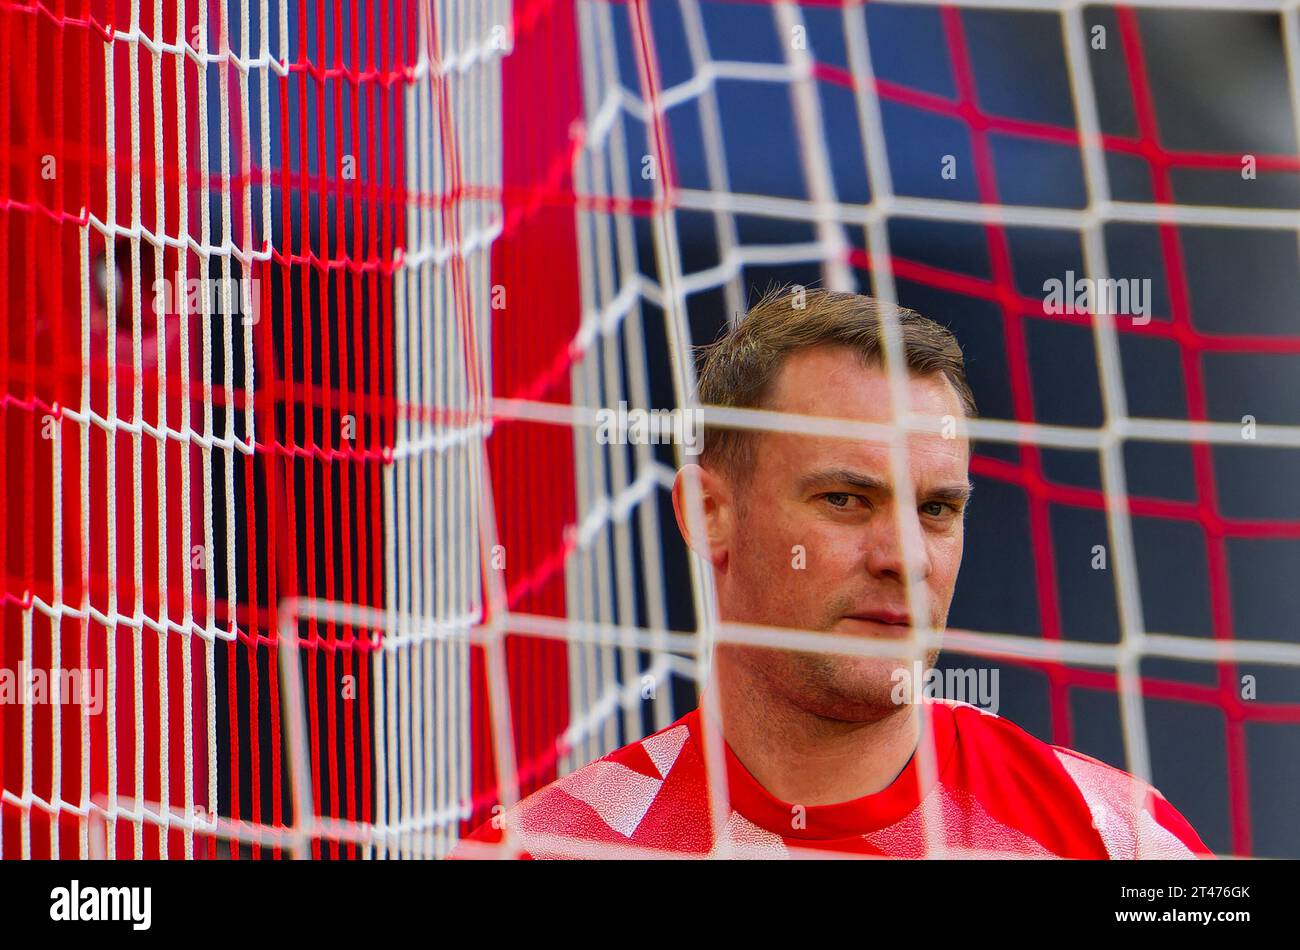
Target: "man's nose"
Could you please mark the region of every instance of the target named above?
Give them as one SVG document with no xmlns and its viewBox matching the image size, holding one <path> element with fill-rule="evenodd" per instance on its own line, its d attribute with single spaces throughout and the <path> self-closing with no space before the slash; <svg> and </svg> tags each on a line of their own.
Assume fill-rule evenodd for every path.
<svg viewBox="0 0 1300 950">
<path fill-rule="evenodd" d="M 906 583 L 912 580 L 923 581 L 930 575 L 932 568 L 918 514 L 912 507 L 892 505 L 881 510 L 870 520 L 867 556 L 867 569 L 872 576 L 891 579 Z"/>
</svg>

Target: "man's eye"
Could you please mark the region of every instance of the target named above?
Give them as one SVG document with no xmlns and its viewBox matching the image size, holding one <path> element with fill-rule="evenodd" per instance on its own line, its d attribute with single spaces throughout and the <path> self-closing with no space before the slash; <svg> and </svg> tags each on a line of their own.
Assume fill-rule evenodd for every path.
<svg viewBox="0 0 1300 950">
<path fill-rule="evenodd" d="M 824 496 L 826 501 L 834 507 L 839 508 L 848 508 L 852 497 L 846 493 L 829 493 Z"/>
<path fill-rule="evenodd" d="M 932 517 L 941 517 L 950 511 L 950 506 L 944 503 L 938 502 L 926 502 L 921 507 L 922 513 Z"/>
</svg>

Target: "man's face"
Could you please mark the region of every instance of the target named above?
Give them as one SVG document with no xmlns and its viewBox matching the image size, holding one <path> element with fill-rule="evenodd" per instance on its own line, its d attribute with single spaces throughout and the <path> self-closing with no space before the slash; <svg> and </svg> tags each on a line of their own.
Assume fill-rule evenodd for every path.
<svg viewBox="0 0 1300 950">
<path fill-rule="evenodd" d="M 908 436 L 905 455 L 915 495 L 904 499 L 895 491 L 888 443 L 767 431 L 756 438 L 755 463 L 747 483 L 733 487 L 734 512 L 724 560 L 717 567 L 721 619 L 886 640 L 908 637 L 911 622 L 944 628 L 963 552 L 963 514 L 969 490 L 967 439 L 915 433 Z M 789 703 L 824 717 L 849 721 L 872 721 L 899 709 L 892 699 L 896 669 L 912 667 L 905 648 L 892 657 L 848 656 L 723 644 L 723 663 L 741 663 Z M 785 361 L 764 409 L 874 423 L 890 423 L 892 414 L 888 378 L 879 366 L 865 366 L 848 348 L 825 346 L 798 351 Z M 911 411 L 925 416 L 963 418 L 959 395 L 941 374 L 909 377 L 907 387 Z M 922 597 L 909 607 L 907 586 L 910 573 Z M 910 535 L 911 565 L 907 566 L 900 527 Z M 932 666 L 938 651 L 927 654 L 925 667 Z"/>
</svg>

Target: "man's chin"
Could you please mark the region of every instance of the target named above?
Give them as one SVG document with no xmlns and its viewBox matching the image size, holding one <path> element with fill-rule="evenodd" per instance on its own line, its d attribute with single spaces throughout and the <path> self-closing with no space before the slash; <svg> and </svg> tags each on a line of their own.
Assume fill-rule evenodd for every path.
<svg viewBox="0 0 1300 950">
<path fill-rule="evenodd" d="M 869 721 L 885 717 L 900 708 L 895 687 L 901 675 L 898 671 L 910 670 L 912 661 L 909 657 L 823 656 L 811 659 L 806 694 L 814 712 L 825 717 L 847 721 Z"/>
</svg>

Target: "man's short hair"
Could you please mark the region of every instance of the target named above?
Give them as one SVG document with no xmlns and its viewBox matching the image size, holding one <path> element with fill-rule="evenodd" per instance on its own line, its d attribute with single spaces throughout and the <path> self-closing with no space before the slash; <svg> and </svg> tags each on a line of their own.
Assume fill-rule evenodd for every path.
<svg viewBox="0 0 1300 950">
<path fill-rule="evenodd" d="M 750 308 L 745 317 L 712 343 L 698 348 L 699 366 L 697 382 L 702 405 L 761 409 L 785 360 L 792 352 L 819 345 L 841 345 L 856 351 L 864 366 L 883 365 L 885 344 L 881 303 L 870 296 L 794 286 L 772 289 Z M 941 373 L 956 390 L 968 419 L 976 415 L 975 401 L 965 376 L 963 353 L 952 333 L 939 324 L 911 310 L 895 306 L 896 319 L 908 372 L 921 377 Z M 753 469 L 758 431 L 712 426 L 706 428 L 700 461 L 741 479 Z"/>
</svg>

